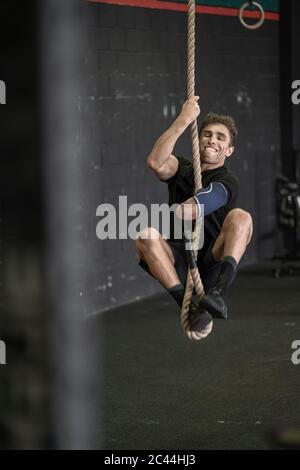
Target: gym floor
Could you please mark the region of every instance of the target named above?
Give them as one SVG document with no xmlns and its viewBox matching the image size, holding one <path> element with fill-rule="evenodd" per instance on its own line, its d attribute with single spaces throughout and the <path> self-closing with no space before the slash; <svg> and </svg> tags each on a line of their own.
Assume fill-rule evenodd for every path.
<svg viewBox="0 0 300 470">
<path fill-rule="evenodd" d="M 272 273 L 273 263 L 264 263 L 242 269 L 230 291 L 230 315 L 228 321 L 216 320 L 212 334 L 205 340 L 199 343 L 192 343 L 184 337 L 179 321 L 179 311 L 177 306 L 167 294 L 163 294 L 107 312 L 90 320 L 93 326 L 102 330 L 102 362 L 95 365 L 95 374 L 103 374 L 102 394 L 93 408 L 98 411 L 101 428 L 93 443 L 94 448 L 117 449 L 265 449 L 277 448 L 271 437 L 274 430 L 299 425 L 300 405 L 298 394 L 300 387 L 300 366 L 292 364 L 292 342 L 300 338 L 299 305 L 300 301 L 299 280 L 296 276 L 274 279 Z M 104 430 L 104 442 L 99 443 Z"/>
</svg>

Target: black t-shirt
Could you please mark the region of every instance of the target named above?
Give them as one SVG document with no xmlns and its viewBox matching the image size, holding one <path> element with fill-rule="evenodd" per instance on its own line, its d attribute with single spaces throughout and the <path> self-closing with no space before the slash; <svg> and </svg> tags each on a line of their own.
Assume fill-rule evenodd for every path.
<svg viewBox="0 0 300 470">
<path fill-rule="evenodd" d="M 204 217 L 204 249 L 212 243 L 218 237 L 224 220 L 228 212 L 237 206 L 237 201 L 239 189 L 239 184 L 238 180 L 232 172 L 227 169 L 225 165 L 214 169 L 202 172 L 202 183 L 203 189 L 213 182 L 221 182 L 226 188 L 229 194 L 229 198 L 227 204 L 210 214 Z M 194 172 L 192 162 L 184 157 L 176 157 L 179 162 L 178 171 L 173 177 L 165 181 L 168 185 L 169 195 L 169 207 L 176 203 L 180 204 L 190 198 L 194 195 Z M 175 221 L 171 220 L 170 240 L 174 241 L 173 225 Z M 179 242 L 182 240 L 175 240 Z"/>
</svg>

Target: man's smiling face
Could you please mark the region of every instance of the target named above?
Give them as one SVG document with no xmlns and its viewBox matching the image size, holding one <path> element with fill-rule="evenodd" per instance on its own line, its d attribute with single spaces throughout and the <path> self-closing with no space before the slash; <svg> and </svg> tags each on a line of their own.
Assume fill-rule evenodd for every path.
<svg viewBox="0 0 300 470">
<path fill-rule="evenodd" d="M 231 138 L 230 133 L 226 126 L 217 123 L 215 124 L 211 124 L 205 127 L 201 132 L 199 141 L 200 147 L 200 152 L 201 162 L 214 165 L 217 164 L 223 164 L 226 158 L 230 156 L 233 152 L 234 148 L 231 143 Z"/>
</svg>

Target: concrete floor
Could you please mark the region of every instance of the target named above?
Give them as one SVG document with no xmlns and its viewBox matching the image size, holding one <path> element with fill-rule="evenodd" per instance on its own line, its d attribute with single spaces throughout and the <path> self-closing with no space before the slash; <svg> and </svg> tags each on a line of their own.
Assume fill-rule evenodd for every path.
<svg viewBox="0 0 300 470">
<path fill-rule="evenodd" d="M 101 394 L 95 396 L 94 407 L 99 424 L 99 435 L 94 436 L 92 447 L 110 450 L 139 449 L 151 450 L 158 449 L 265 449 L 274 448 L 268 434 L 275 428 L 289 426 L 300 426 L 300 366 L 293 365 L 291 344 L 295 340 L 300 340 L 300 277 L 284 277 L 274 280 L 270 264 L 242 269 L 230 291 L 229 304 L 229 317 L 227 321 L 215 320 L 213 332 L 207 339 L 198 343 L 191 343 L 184 335 L 179 324 L 179 310 L 172 298 L 164 294 L 105 313 L 90 320 L 93 326 L 101 331 L 101 361 L 95 365 L 95 374 L 101 374 L 102 380 Z"/>
</svg>

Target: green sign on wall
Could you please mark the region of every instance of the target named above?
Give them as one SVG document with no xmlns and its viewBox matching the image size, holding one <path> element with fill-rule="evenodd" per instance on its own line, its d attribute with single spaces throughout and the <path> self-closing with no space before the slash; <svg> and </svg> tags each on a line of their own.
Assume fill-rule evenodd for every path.
<svg viewBox="0 0 300 470">
<path fill-rule="evenodd" d="M 232 8 L 239 8 L 244 4 L 246 0 L 196 0 L 196 4 L 198 5 L 207 6 L 212 6 Z M 265 11 L 275 12 L 279 12 L 279 0 L 257 0 L 263 7 Z M 178 3 L 188 3 L 187 0 L 175 0 L 177 4 Z"/>
</svg>

